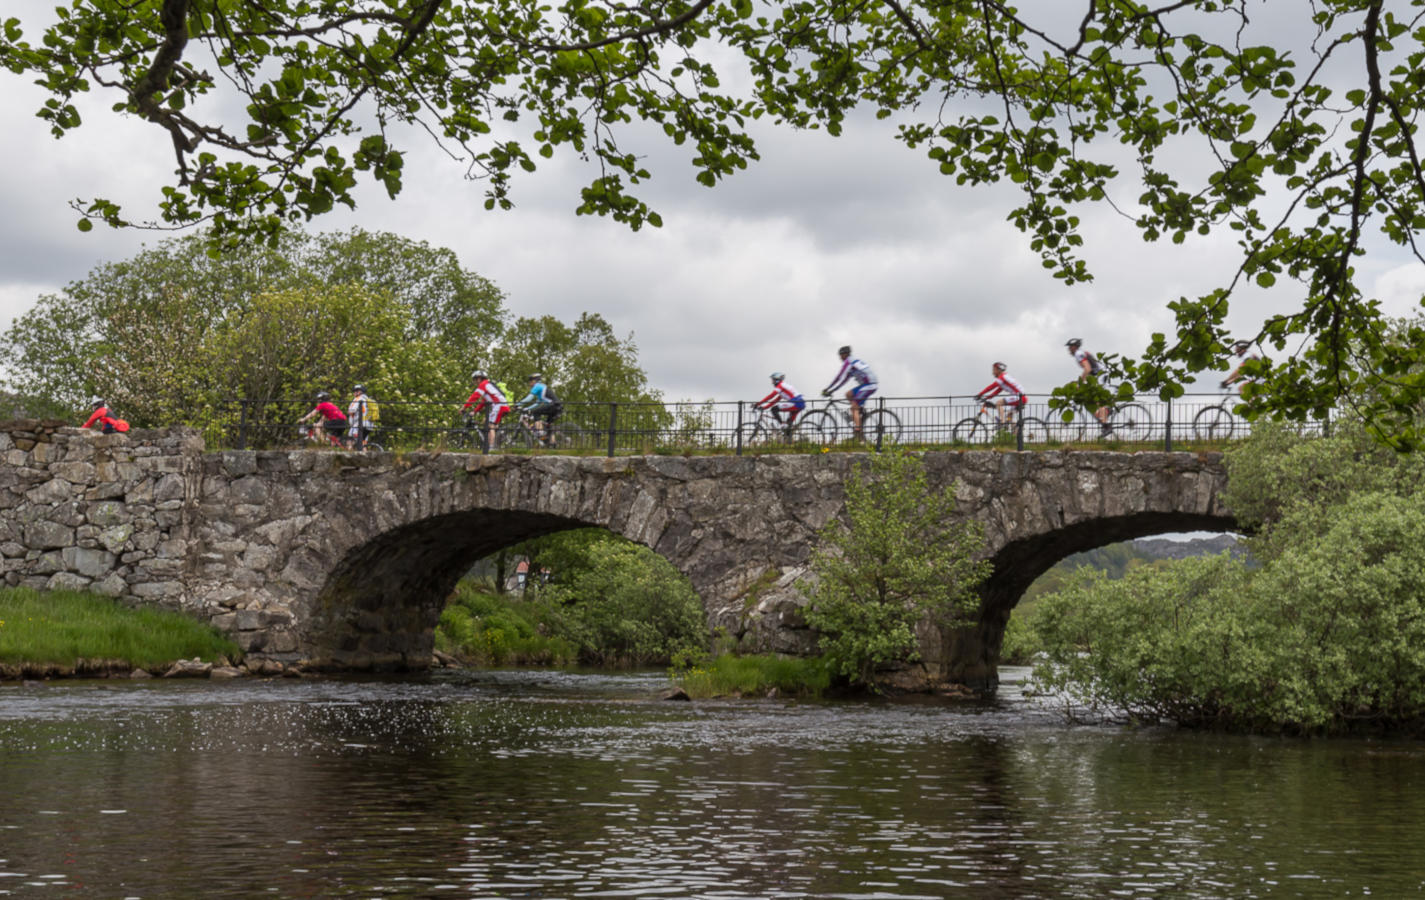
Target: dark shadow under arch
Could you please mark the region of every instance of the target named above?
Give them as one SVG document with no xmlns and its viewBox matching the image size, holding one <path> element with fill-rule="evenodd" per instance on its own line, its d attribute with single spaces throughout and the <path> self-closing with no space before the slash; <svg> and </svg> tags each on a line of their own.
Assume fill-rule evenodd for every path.
<svg viewBox="0 0 1425 900">
<path fill-rule="evenodd" d="M 476 561 L 512 544 L 562 530 L 586 527 L 591 523 L 546 514 L 505 510 L 475 510 L 436 516 L 386 531 L 349 552 L 332 571 L 317 598 L 307 634 L 307 654 L 315 668 L 427 668 L 431 656 L 434 629 L 446 600 L 460 578 Z"/>
</svg>

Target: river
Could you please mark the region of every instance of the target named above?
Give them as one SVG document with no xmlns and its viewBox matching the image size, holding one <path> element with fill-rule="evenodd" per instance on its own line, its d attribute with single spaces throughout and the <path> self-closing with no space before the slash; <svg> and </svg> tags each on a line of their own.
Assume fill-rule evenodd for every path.
<svg viewBox="0 0 1425 900">
<path fill-rule="evenodd" d="M 1395 897 L 1425 894 L 1425 744 L 1382 740 L 1299 741 L 1067 724 L 1055 712 L 1020 695 L 1021 670 L 1008 669 L 996 702 L 734 700 L 680 703 L 657 700 L 661 676 L 522 672 L 443 672 L 416 679 L 100 682 L 0 686 L 0 896 L 136 898 L 202 897 L 725 898 Z"/>
</svg>

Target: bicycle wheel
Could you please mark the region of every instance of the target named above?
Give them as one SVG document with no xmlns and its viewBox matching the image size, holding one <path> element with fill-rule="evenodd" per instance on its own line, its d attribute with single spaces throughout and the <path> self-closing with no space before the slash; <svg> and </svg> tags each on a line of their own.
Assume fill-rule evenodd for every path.
<svg viewBox="0 0 1425 900">
<path fill-rule="evenodd" d="M 822 417 L 815 414 L 810 414 L 798 420 L 792 431 L 792 439 L 794 443 L 808 445 L 819 446 L 827 442 L 824 434 Z"/>
<path fill-rule="evenodd" d="M 776 442 L 775 434 L 771 429 L 765 428 L 760 420 L 749 423 L 744 423 L 736 429 L 734 434 L 735 446 L 740 446 L 745 448 L 769 445 Z"/>
<path fill-rule="evenodd" d="M 828 410 L 817 410 L 806 414 L 799 427 L 804 433 L 817 435 L 823 445 L 835 444 L 839 436 L 839 424 L 835 415 Z"/>
<path fill-rule="evenodd" d="M 1220 440 L 1230 437 L 1236 425 L 1235 416 L 1223 405 L 1217 405 L 1201 409 L 1193 419 L 1193 429 L 1195 437 L 1199 440 Z"/>
<path fill-rule="evenodd" d="M 1018 425 L 1022 435 L 1022 440 L 1025 445 L 1040 445 L 1048 443 L 1051 439 L 1051 430 L 1048 424 L 1041 419 L 1030 417 L 1024 417 Z"/>
<path fill-rule="evenodd" d="M 446 446 L 453 450 L 465 452 L 475 449 L 480 449 L 481 441 L 477 431 L 472 428 L 453 428 L 446 435 Z"/>
<path fill-rule="evenodd" d="M 551 426 L 549 446 L 560 449 L 588 450 L 593 448 L 593 439 L 590 432 L 586 431 L 582 426 L 574 423 L 562 423 Z"/>
<path fill-rule="evenodd" d="M 879 441 L 882 446 L 900 443 L 903 429 L 899 418 L 893 411 L 886 409 L 875 409 L 865 414 L 863 421 L 866 440 L 872 443 Z"/>
<path fill-rule="evenodd" d="M 1128 403 L 1115 408 L 1109 420 L 1111 425 L 1120 438 L 1132 440 L 1148 440 L 1152 434 L 1152 418 L 1147 408 L 1140 403 Z"/>
<path fill-rule="evenodd" d="M 961 420 L 954 426 L 951 437 L 954 442 L 963 443 L 979 443 L 981 433 L 985 430 L 979 417 L 973 416 Z"/>
</svg>

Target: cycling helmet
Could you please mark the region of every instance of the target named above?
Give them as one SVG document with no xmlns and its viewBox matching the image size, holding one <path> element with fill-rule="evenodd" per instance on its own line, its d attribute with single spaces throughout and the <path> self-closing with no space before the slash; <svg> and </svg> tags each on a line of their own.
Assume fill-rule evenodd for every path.
<svg viewBox="0 0 1425 900">
<path fill-rule="evenodd" d="M 782 382 L 786 376 L 781 372 L 773 372 L 770 376 L 771 381 L 775 384 Z"/>
<path fill-rule="evenodd" d="M 482 370 L 477 369 L 473 372 L 471 376 L 472 380 L 477 381 L 484 380 L 486 377 L 486 373 Z"/>
<path fill-rule="evenodd" d="M 105 405 L 105 401 L 102 397 L 94 396 L 90 399 L 90 405 L 96 408 Z"/>
<path fill-rule="evenodd" d="M 365 393 L 365 388 L 363 384 L 355 384 L 353 390 L 354 392 Z"/>
<path fill-rule="evenodd" d="M 1004 362 L 997 361 L 993 363 L 993 370 L 997 373 L 1003 372 L 1008 368 Z"/>
<path fill-rule="evenodd" d="M 543 377 L 542 373 L 535 372 L 529 375 L 527 380 L 534 381 L 542 381 Z"/>
<path fill-rule="evenodd" d="M 1251 342 L 1244 340 L 1233 342 L 1232 348 L 1233 352 L 1239 355 L 1244 354 L 1251 346 Z"/>
<path fill-rule="evenodd" d="M 325 401 L 330 399 L 330 393 L 323 391 L 316 393 L 316 400 L 319 402 Z"/>
<path fill-rule="evenodd" d="M 839 356 L 846 357 L 850 355 L 852 351 L 851 345 L 844 345 L 838 349 Z"/>
<path fill-rule="evenodd" d="M 1082 340 L 1078 338 L 1071 338 L 1066 342 L 1065 346 L 1071 349 L 1076 349 L 1082 345 Z"/>
</svg>

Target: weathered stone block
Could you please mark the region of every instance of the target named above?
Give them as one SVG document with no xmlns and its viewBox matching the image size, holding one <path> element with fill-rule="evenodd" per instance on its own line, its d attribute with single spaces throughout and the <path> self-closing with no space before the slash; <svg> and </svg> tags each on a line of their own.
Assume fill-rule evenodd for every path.
<svg viewBox="0 0 1425 900">
<path fill-rule="evenodd" d="M 221 463 L 223 472 L 227 475 L 235 478 L 256 473 L 258 468 L 257 451 L 229 451 L 221 454 Z"/>
<path fill-rule="evenodd" d="M 63 550 L 62 554 L 66 567 L 79 574 L 91 579 L 103 577 L 112 571 L 117 561 L 116 557 L 108 551 L 78 547 L 70 547 Z"/>
<path fill-rule="evenodd" d="M 45 583 L 45 590 L 67 590 L 78 591 L 85 590 L 91 583 L 90 579 L 68 572 L 58 572 L 51 576 Z"/>
<path fill-rule="evenodd" d="M 130 591 L 134 596 L 145 599 L 158 600 L 175 600 L 183 595 L 183 586 L 181 582 L 175 581 L 155 581 L 132 585 Z"/>
<path fill-rule="evenodd" d="M 175 472 L 162 475 L 155 484 L 153 490 L 153 501 L 160 503 L 164 501 L 182 500 L 185 495 L 185 487 L 183 477 Z"/>
<path fill-rule="evenodd" d="M 122 596 L 128 589 L 128 584 L 118 572 L 112 572 L 106 577 L 90 586 L 90 590 L 101 595 L 112 597 Z"/>
<path fill-rule="evenodd" d="M 92 484 L 95 479 L 95 468 L 90 462 L 72 462 L 66 461 L 53 464 L 50 470 L 57 476 L 72 484 Z"/>
<path fill-rule="evenodd" d="M 24 529 L 24 544 L 33 549 L 56 549 L 74 545 L 75 535 L 74 529 L 56 522 L 41 520 L 28 524 Z"/>
<path fill-rule="evenodd" d="M 122 551 L 133 533 L 133 526 L 129 524 L 121 524 L 102 530 L 98 536 L 99 543 L 112 553 L 118 553 Z"/>
<path fill-rule="evenodd" d="M 90 504 L 87 513 L 88 521 L 97 526 L 104 527 L 116 526 L 129 521 L 124 503 L 110 500 Z"/>
<path fill-rule="evenodd" d="M 68 481 L 58 478 L 52 478 L 42 484 L 25 492 L 24 496 L 28 502 L 38 505 L 54 505 L 68 502 L 76 498 L 76 492 L 74 486 Z"/>
</svg>

